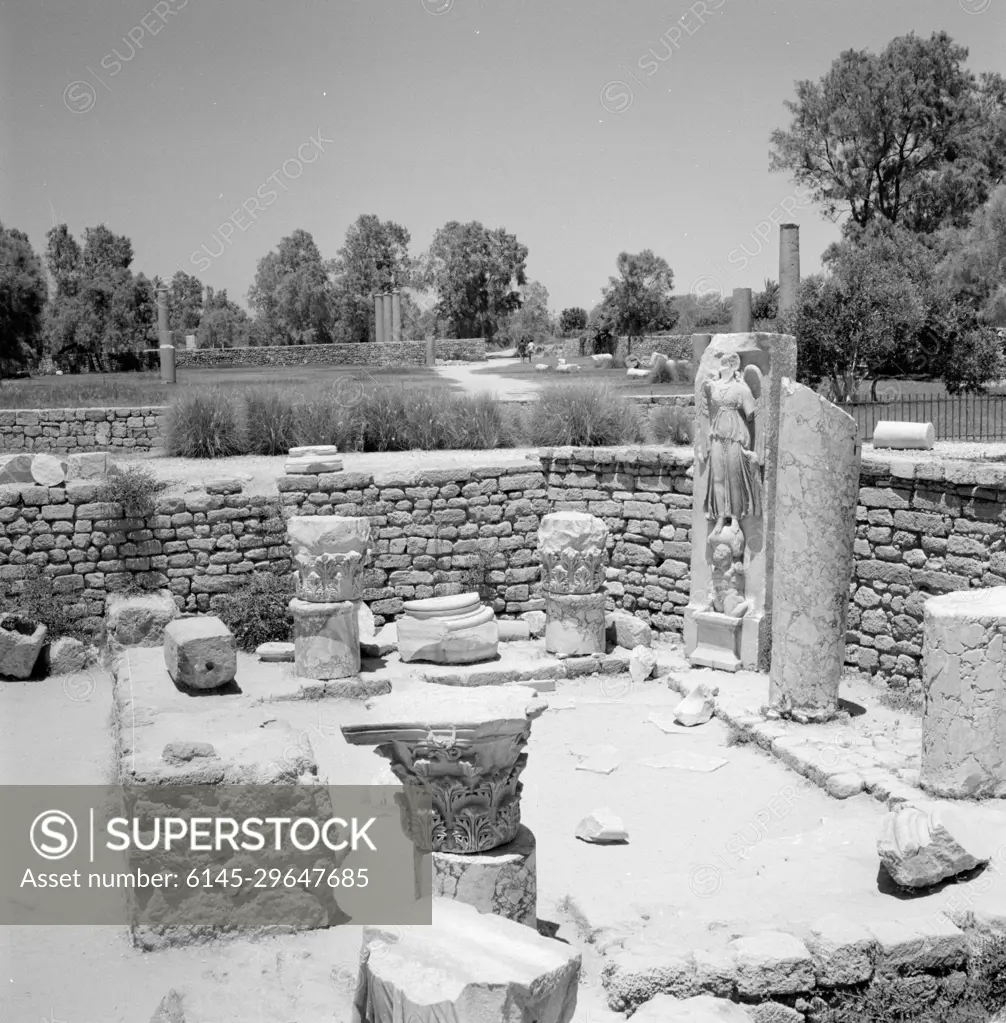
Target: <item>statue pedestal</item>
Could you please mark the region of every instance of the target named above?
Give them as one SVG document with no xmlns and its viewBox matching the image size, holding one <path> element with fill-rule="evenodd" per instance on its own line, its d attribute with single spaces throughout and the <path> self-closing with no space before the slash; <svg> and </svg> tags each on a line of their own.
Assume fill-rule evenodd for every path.
<svg viewBox="0 0 1006 1023">
<path fill-rule="evenodd" d="M 688 657 L 689 662 L 694 666 L 710 667 L 733 672 L 741 670 L 741 635 L 743 619 L 730 616 L 714 611 L 696 611 L 692 613 L 695 635 L 695 645 Z"/>
<path fill-rule="evenodd" d="M 350 677 L 360 674 L 360 643 L 356 602 L 318 603 L 293 598 L 290 603 L 293 620 L 295 674 L 301 677 L 325 681 Z"/>
</svg>

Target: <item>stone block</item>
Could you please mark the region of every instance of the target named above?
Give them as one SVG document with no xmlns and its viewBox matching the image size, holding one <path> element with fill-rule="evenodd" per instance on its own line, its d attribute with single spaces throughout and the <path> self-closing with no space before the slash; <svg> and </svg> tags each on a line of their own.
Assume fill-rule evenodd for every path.
<svg viewBox="0 0 1006 1023">
<path fill-rule="evenodd" d="M 457 900 L 472 906 L 479 912 L 501 916 L 536 929 L 536 888 L 535 837 L 528 828 L 521 826 L 516 836 L 511 842 L 482 853 L 462 854 L 439 851 L 433 853 L 433 891 L 435 896 Z"/>
<path fill-rule="evenodd" d="M 294 662 L 295 645 L 291 642 L 266 642 L 258 646 L 255 652 L 261 661 L 271 663 Z"/>
<path fill-rule="evenodd" d="M 815 961 L 817 982 L 819 986 L 831 987 L 858 984 L 869 981 L 873 973 L 876 950 L 876 940 L 864 925 L 839 914 L 830 914 L 811 925 L 807 946 Z"/>
<path fill-rule="evenodd" d="M 220 619 L 213 617 L 197 617 L 172 621 L 165 626 L 163 635 L 165 665 L 174 683 L 191 689 L 204 690 L 215 689 L 234 681 L 236 674 L 236 642 L 233 635 Z"/>
<path fill-rule="evenodd" d="M 69 455 L 67 459 L 68 466 L 66 476 L 67 481 L 79 481 L 100 479 L 108 475 L 112 475 L 118 472 L 116 464 L 106 452 L 82 452 Z"/>
<path fill-rule="evenodd" d="M 816 984 L 813 960 L 805 945 L 791 934 L 777 931 L 767 931 L 731 941 L 728 946 L 735 953 L 737 968 L 737 990 L 743 996 L 756 997 L 812 991 Z"/>
<path fill-rule="evenodd" d="M 664 993 L 659 993 L 642 1005 L 632 1017 L 637 1023 L 752 1023 L 752 1017 L 744 1007 L 728 999 L 707 995 L 699 995 L 684 999 L 679 999 Z"/>
<path fill-rule="evenodd" d="M 322 473 L 342 472 L 343 464 L 340 458 L 331 456 L 305 456 L 301 457 L 288 459 L 285 463 L 285 473 L 289 475 L 314 475 Z"/>
<path fill-rule="evenodd" d="M 605 614 L 605 624 L 607 641 L 612 645 L 621 647 L 630 650 L 637 646 L 650 646 L 652 642 L 652 631 L 649 624 L 644 620 L 624 611 L 615 611 Z"/>
<path fill-rule="evenodd" d="M 396 623 L 398 649 L 402 662 L 423 661 L 446 664 L 466 664 L 495 659 L 498 655 L 499 631 L 496 621 L 489 621 L 474 627 L 452 630 L 447 620 L 436 618 L 421 620 L 406 615 L 399 618 Z"/>
<path fill-rule="evenodd" d="M 45 625 L 35 622 L 28 622 L 12 615 L 5 615 L 0 618 L 0 676 L 17 679 L 26 679 L 31 676 L 47 636 L 47 629 Z"/>
<path fill-rule="evenodd" d="M 529 622 L 518 620 L 499 620 L 497 624 L 499 631 L 499 642 L 524 641 L 529 640 L 531 635 Z"/>
<path fill-rule="evenodd" d="M 605 650 L 605 606 L 606 598 L 604 593 L 577 593 L 561 594 L 546 591 L 544 595 L 546 607 L 545 647 L 548 652 L 563 657 L 582 656 L 590 654 L 603 654 Z"/>
<path fill-rule="evenodd" d="M 48 670 L 49 675 L 62 675 L 81 670 L 86 667 L 89 657 L 87 648 L 80 640 L 70 637 L 64 636 L 57 639 L 50 644 L 47 652 Z"/>
<path fill-rule="evenodd" d="M 574 1016 L 582 957 L 567 944 L 539 935 L 535 930 L 499 916 L 483 914 L 462 902 L 434 898 L 433 927 L 415 928 L 404 935 L 372 926 L 364 929 L 359 980 L 353 1008 L 353 1023 L 390 1019 L 386 1012 L 393 1005 L 395 1018 L 415 1023 L 438 1023 L 448 1018 L 454 1023 L 486 1023 L 505 1019 L 510 1023 L 570 1023 Z"/>
<path fill-rule="evenodd" d="M 591 844 L 600 844 L 623 843 L 628 842 L 628 834 L 621 819 L 606 807 L 594 810 L 591 814 L 580 821 L 575 830 L 575 837 Z"/>
<path fill-rule="evenodd" d="M 537 639 L 543 637 L 545 632 L 547 617 L 544 611 L 536 610 L 521 613 L 520 618 L 528 623 L 531 638 Z"/>
<path fill-rule="evenodd" d="M 165 626 L 178 617 L 179 611 L 172 594 L 166 590 L 139 595 L 111 595 L 108 599 L 106 615 L 108 633 L 124 646 L 161 646 Z"/>
<path fill-rule="evenodd" d="M 704 683 L 698 683 L 675 708 L 673 712 L 675 721 L 679 724 L 690 727 L 706 723 L 714 716 L 715 705 L 714 700 L 715 693 L 708 688 Z"/>
<path fill-rule="evenodd" d="M 301 677 L 326 681 L 353 677 L 360 673 L 360 642 L 356 604 L 352 601 L 321 603 L 293 598 L 290 603 L 293 620 L 293 631 L 295 654 L 295 673 Z"/>
</svg>

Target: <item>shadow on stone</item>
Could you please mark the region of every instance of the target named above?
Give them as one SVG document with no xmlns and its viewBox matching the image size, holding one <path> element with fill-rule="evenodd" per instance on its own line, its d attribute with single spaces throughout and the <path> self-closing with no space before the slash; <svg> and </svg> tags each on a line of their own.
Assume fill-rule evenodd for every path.
<svg viewBox="0 0 1006 1023">
<path fill-rule="evenodd" d="M 911 901 L 917 898 L 931 896 L 958 884 L 969 882 L 983 873 L 988 866 L 984 864 L 944 880 L 934 885 L 915 889 L 900 886 L 893 880 L 883 863 L 878 867 L 877 884 L 878 891 L 882 894 L 891 896 L 902 901 Z"/>
<path fill-rule="evenodd" d="M 175 687 L 178 692 L 190 697 L 206 697 L 221 696 L 242 695 L 243 691 L 235 680 L 232 680 L 219 687 L 211 689 L 201 689 L 189 687 L 177 681 L 172 680 Z"/>
<path fill-rule="evenodd" d="M 866 709 L 862 706 L 847 700 L 843 698 L 839 698 L 838 703 L 838 709 L 847 713 L 853 718 L 861 716 L 866 713 Z"/>
<path fill-rule="evenodd" d="M 537 922 L 537 930 L 540 935 L 549 938 L 561 941 L 568 944 L 564 939 L 558 938 L 556 936 L 560 926 L 559 924 L 554 922 L 538 919 Z"/>
</svg>

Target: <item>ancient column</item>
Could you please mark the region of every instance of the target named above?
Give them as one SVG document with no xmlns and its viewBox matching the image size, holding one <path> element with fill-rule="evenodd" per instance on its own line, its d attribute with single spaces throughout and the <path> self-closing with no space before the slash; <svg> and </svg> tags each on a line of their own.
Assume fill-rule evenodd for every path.
<svg viewBox="0 0 1006 1023">
<path fill-rule="evenodd" d="M 163 383 L 176 384 L 175 351 L 171 341 L 171 333 L 168 326 L 167 292 L 166 288 L 160 287 L 157 293 L 157 308 L 160 366 L 160 378 Z"/>
<path fill-rule="evenodd" d="M 294 620 L 295 673 L 300 676 L 323 681 L 357 676 L 360 668 L 359 606 L 362 600 L 363 574 L 370 555 L 370 523 L 368 518 L 329 516 L 296 516 L 288 520 L 287 527 L 295 568 L 296 595 L 289 603 Z"/>
<path fill-rule="evenodd" d="M 433 338 L 428 338 L 426 345 L 426 365 L 430 367 L 435 367 L 436 363 L 436 340 Z"/>
<path fill-rule="evenodd" d="M 849 585 L 852 573 L 860 472 L 860 450 L 856 420 L 810 389 L 786 379 L 782 383 L 778 439 L 772 608 L 772 644 L 769 704 L 774 710 L 799 721 L 829 720 L 838 710 L 839 681 L 844 667 Z"/>
<path fill-rule="evenodd" d="M 401 342 L 402 338 L 401 319 L 401 291 L 396 289 L 392 293 L 392 340 L 396 342 Z"/>
<path fill-rule="evenodd" d="M 374 294 L 375 322 L 375 341 L 382 344 L 385 340 L 384 331 L 383 308 L 383 297 L 379 294 Z"/>
<path fill-rule="evenodd" d="M 778 298 L 778 315 L 782 316 L 796 305 L 800 279 L 799 240 L 799 229 L 797 224 L 782 224 L 780 229 L 779 293 Z"/>
<path fill-rule="evenodd" d="M 526 746 L 532 723 L 548 706 L 537 694 L 522 687 L 457 688 L 428 685 L 412 692 L 377 697 L 370 702 L 364 720 L 341 727 L 348 744 L 371 745 L 386 759 L 405 790 L 398 797 L 405 829 L 412 838 L 418 855 L 432 853 L 434 893 L 469 903 L 479 910 L 536 926 L 535 842 L 532 833 L 520 823 L 520 776 L 527 762 Z"/>
<path fill-rule="evenodd" d="M 564 657 L 605 652 L 605 594 L 603 590 L 607 560 L 607 527 L 601 519 L 586 513 L 563 511 L 543 516 L 538 533 L 538 550 L 542 568 L 542 590 L 546 605 L 545 647 L 548 652 Z"/>
<path fill-rule="evenodd" d="M 745 333 L 751 331 L 752 319 L 752 292 L 750 288 L 738 288 L 733 290 L 732 301 L 732 320 L 731 329 L 733 333 Z"/>
<path fill-rule="evenodd" d="M 394 340 L 393 331 L 392 301 L 391 293 L 383 293 L 382 299 L 383 337 L 386 342 L 390 342 Z"/>
<path fill-rule="evenodd" d="M 1003 644 L 1006 633 L 1006 586 L 950 592 L 927 600 L 924 604 L 922 682 L 925 703 L 922 726 L 921 787 L 928 793 L 945 798 L 1006 797 L 1006 679 Z"/>
</svg>

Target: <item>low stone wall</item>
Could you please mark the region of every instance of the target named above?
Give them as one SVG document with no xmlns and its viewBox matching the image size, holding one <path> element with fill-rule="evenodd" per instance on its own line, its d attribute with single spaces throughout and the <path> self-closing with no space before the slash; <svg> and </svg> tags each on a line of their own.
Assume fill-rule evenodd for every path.
<svg viewBox="0 0 1006 1023">
<path fill-rule="evenodd" d="M 80 408 L 0 410 L 0 451 L 75 451 L 149 448 L 159 445 L 166 408 L 146 406 L 135 408 Z"/>
<path fill-rule="evenodd" d="M 623 608 L 649 621 L 657 631 L 680 632 L 690 587 L 692 458 L 687 449 L 543 449 L 539 464 L 375 475 L 346 472 L 279 478 L 279 498 L 244 494 L 236 481 L 159 502 L 156 514 L 145 520 L 125 518 L 119 506 L 95 504 L 95 483 L 71 483 L 59 488 L 0 486 L 0 598 L 12 596 L 30 564 L 54 576 L 58 592 L 77 596 L 92 625 L 100 618 L 106 593 L 131 586 L 169 587 L 185 610 L 210 610 L 215 595 L 230 592 L 256 570 L 285 574 L 291 569 L 284 520 L 290 514 L 365 515 L 374 524 L 374 560 L 365 579 L 365 597 L 380 623 L 399 614 L 404 600 L 481 586 L 501 616 L 542 609 L 536 545 L 541 516 L 560 509 L 582 510 L 603 518 L 610 531 L 610 562 L 606 584 L 609 608 Z M 929 596 L 964 588 L 1006 585 L 1006 468 L 978 463 L 892 461 L 871 457 L 863 462 L 846 651 L 847 665 L 901 687 L 920 676 L 923 604 Z"/>
<path fill-rule="evenodd" d="M 272 346 L 214 349 L 176 349 L 176 366 L 180 368 L 199 368 L 245 366 L 345 365 L 362 366 L 426 366 L 427 341 L 405 341 L 405 342 Z M 485 341 L 481 339 L 440 339 L 435 342 L 437 358 L 453 360 L 480 361 L 485 360 Z"/>
<path fill-rule="evenodd" d="M 615 355 L 624 359 L 630 353 L 647 363 L 654 351 L 676 360 L 691 360 L 692 354 L 691 335 L 654 335 L 632 338 L 631 349 L 628 337 L 619 337 L 616 342 Z M 563 341 L 563 356 L 568 359 L 594 354 L 588 341 L 576 337 Z"/>
</svg>

